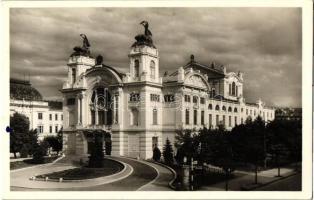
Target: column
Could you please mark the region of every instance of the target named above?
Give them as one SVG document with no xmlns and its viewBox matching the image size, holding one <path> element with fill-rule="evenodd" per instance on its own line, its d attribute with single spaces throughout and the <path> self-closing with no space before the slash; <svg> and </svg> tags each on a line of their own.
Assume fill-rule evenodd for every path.
<svg viewBox="0 0 314 200">
<path fill-rule="evenodd" d="M 80 103 L 80 96 L 78 93 L 77 98 L 77 125 L 78 125 L 82 124 L 80 122 L 80 116 L 81 112 L 80 105 L 81 101 Z"/>
<path fill-rule="evenodd" d="M 95 125 L 99 124 L 98 123 L 98 104 L 97 106 L 98 102 L 97 103 L 98 99 L 97 90 L 95 90 L 95 98 L 94 102 L 95 108 Z"/>
</svg>

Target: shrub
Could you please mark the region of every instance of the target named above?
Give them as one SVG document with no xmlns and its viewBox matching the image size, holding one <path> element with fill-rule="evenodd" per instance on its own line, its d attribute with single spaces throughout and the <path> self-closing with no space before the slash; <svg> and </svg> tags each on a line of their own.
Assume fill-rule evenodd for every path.
<svg viewBox="0 0 314 200">
<path fill-rule="evenodd" d="M 153 150 L 153 160 L 158 161 L 156 162 L 160 161 L 161 156 L 161 152 L 158 147 L 155 147 Z"/>
<path fill-rule="evenodd" d="M 46 153 L 47 150 L 46 149 L 44 145 L 42 144 L 37 145 L 39 144 L 37 144 L 34 149 L 33 155 L 33 159 L 32 162 L 36 164 L 40 164 L 44 163 L 44 157 Z"/>
<path fill-rule="evenodd" d="M 99 139 L 96 135 L 95 139 L 94 144 L 91 151 L 91 155 L 89 157 L 88 167 L 93 168 L 100 168 L 104 166 L 103 159 L 104 159 L 103 144 L 101 140 L 101 136 Z"/>
</svg>

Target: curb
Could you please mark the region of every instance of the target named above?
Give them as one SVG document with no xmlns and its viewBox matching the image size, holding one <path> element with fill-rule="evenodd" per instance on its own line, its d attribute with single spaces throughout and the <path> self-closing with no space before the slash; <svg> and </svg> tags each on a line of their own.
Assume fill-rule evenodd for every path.
<svg viewBox="0 0 314 200">
<path fill-rule="evenodd" d="M 58 161 L 65 157 L 66 156 L 62 156 L 58 158 L 52 162 L 43 164 L 36 165 L 22 168 L 18 169 L 15 169 L 9 171 L 11 172 L 15 172 L 24 170 L 36 167 L 45 166 L 51 165 L 56 163 Z"/>
<path fill-rule="evenodd" d="M 286 176 L 283 176 L 277 179 L 270 181 L 266 183 L 262 183 L 258 185 L 250 187 L 245 188 L 244 186 L 241 186 L 241 190 L 244 191 L 250 191 L 258 188 L 263 187 L 276 182 L 290 177 L 295 175 L 299 173 L 297 172 L 292 172 L 292 173 Z"/>
<path fill-rule="evenodd" d="M 62 180 L 61 182 L 68 183 L 74 182 L 75 183 L 79 182 L 92 181 L 98 178 L 102 178 L 105 177 L 116 176 L 121 174 L 125 172 L 127 167 L 126 164 L 120 161 L 115 160 L 110 158 L 105 158 L 111 160 L 112 160 L 119 163 L 123 165 L 123 169 L 117 173 L 106 176 L 97 177 L 97 178 L 85 179 L 68 180 Z M 60 182 L 59 180 L 60 179 L 50 179 L 46 180 L 45 178 L 36 178 L 34 181 L 52 182 Z M 121 177 L 120 178 L 119 178 L 113 181 L 120 180 L 121 180 Z M 132 169 L 130 174 L 134 171 Z M 122 178 L 124 178 L 128 176 L 123 176 Z M 32 176 L 31 178 L 28 179 L 31 180 L 32 180 Z M 110 182 L 111 181 L 107 182 L 110 183 Z M 129 177 L 129 174 L 128 175 Z"/>
<path fill-rule="evenodd" d="M 171 189 L 176 190 L 176 188 L 173 184 L 173 183 L 176 179 L 177 178 L 177 174 L 175 170 L 168 166 L 162 163 L 157 162 L 148 160 L 145 161 L 153 163 L 159 165 L 160 165 L 168 169 L 173 173 L 174 177 L 168 184 L 168 185 Z"/>
<path fill-rule="evenodd" d="M 142 186 L 138 189 L 138 190 L 146 185 L 153 183 L 159 176 L 159 172 L 155 167 L 151 166 L 144 162 L 148 162 L 153 163 L 159 165 L 168 169 L 173 173 L 174 177 L 168 184 L 168 185 L 171 189 L 175 190 L 175 187 L 172 185 L 175 180 L 177 176 L 176 172 L 171 168 L 168 166 L 164 164 L 153 161 L 147 160 L 139 160 L 135 158 L 123 156 L 119 156 L 121 157 L 137 161 L 147 165 L 154 168 L 157 173 L 157 175 L 155 179 L 149 182 L 149 183 Z"/>
</svg>

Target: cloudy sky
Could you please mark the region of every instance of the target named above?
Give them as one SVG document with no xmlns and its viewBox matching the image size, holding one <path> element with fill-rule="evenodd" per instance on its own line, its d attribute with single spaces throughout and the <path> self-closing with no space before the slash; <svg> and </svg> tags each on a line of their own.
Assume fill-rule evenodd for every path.
<svg viewBox="0 0 314 200">
<path fill-rule="evenodd" d="M 29 75 L 31 82 L 42 94 L 47 99 L 61 99 L 60 89 L 67 76 L 67 61 L 75 46 L 81 45 L 80 33 L 85 33 L 88 37 L 91 44 L 91 51 L 94 56 L 103 55 L 105 64 L 114 66 L 123 71 L 128 72 L 128 53 L 136 35 L 143 32 L 143 27 L 138 24 L 143 20 L 148 20 L 153 36 L 153 40 L 160 53 L 160 75 L 165 71 L 173 71 L 187 63 L 191 54 L 195 54 L 195 60 L 206 65 L 213 61 L 226 65 L 228 71 L 244 71 L 244 95 L 247 102 L 255 102 L 259 97 L 269 105 L 301 107 L 301 60 L 302 56 L 301 47 L 301 10 L 296 8 L 35 8 L 12 8 L 10 12 L 10 73 L 11 77 L 24 79 L 24 74 Z"/>
</svg>

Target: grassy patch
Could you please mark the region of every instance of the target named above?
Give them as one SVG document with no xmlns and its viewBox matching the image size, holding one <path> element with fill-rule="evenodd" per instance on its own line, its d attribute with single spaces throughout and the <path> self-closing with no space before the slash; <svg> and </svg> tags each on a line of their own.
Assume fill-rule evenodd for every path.
<svg viewBox="0 0 314 200">
<path fill-rule="evenodd" d="M 39 164 L 35 164 L 32 159 L 27 159 L 27 160 L 12 162 L 10 162 L 10 170 L 20 169 L 23 168 L 32 166 L 36 165 L 40 165 Z M 44 163 L 42 164 L 50 163 L 57 159 L 59 157 L 46 157 Z"/>
<path fill-rule="evenodd" d="M 123 169 L 123 165 L 118 162 L 112 160 L 106 159 L 104 159 L 104 167 L 102 168 L 95 168 L 81 167 L 62 171 L 58 172 L 51 173 L 38 176 L 36 177 L 41 178 L 49 177 L 49 179 L 57 179 L 62 178 L 65 180 L 78 180 L 96 178 L 111 175 L 117 173 Z"/>
</svg>

